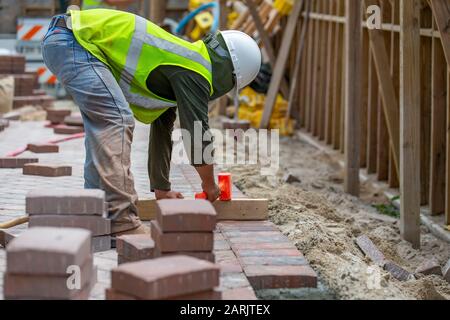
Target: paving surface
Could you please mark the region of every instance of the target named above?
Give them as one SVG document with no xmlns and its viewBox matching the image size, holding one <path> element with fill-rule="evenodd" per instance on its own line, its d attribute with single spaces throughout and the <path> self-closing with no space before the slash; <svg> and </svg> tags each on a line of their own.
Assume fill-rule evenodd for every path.
<svg viewBox="0 0 450 320">
<path fill-rule="evenodd" d="M 83 139 L 78 139 L 61 143 L 59 153 L 41 154 L 34 154 L 27 151 L 20 157 L 38 157 L 41 163 L 46 162 L 72 166 L 72 176 L 53 178 L 23 175 L 21 169 L 0 169 L 0 223 L 25 215 L 25 197 L 28 191 L 38 188 L 54 187 L 67 188 L 83 188 L 83 174 L 84 152 Z M 269 243 L 285 243 L 279 249 L 290 249 L 295 251 L 295 246 L 288 246 L 280 233 L 272 235 L 262 233 L 260 240 L 248 239 L 258 234 L 248 234 L 248 231 L 265 231 L 265 226 L 261 229 L 224 225 L 220 224 L 215 233 L 215 250 L 217 263 L 222 265 L 221 284 L 222 290 L 233 290 L 234 298 L 242 297 L 247 298 L 250 290 L 253 295 L 253 290 L 244 272 L 244 268 L 255 269 L 248 265 L 263 260 L 252 258 L 242 259 L 239 250 L 239 241 L 254 242 L 252 248 L 261 247 L 263 251 Z M 44 128 L 44 122 L 11 122 L 10 128 L 0 133 L 0 156 L 25 146 L 29 143 L 44 143 L 51 139 L 64 136 L 54 134 L 52 129 Z M 154 197 L 150 191 L 147 173 L 147 155 L 149 126 L 137 125 L 132 151 L 132 169 L 135 179 L 135 186 L 141 199 L 150 199 Z M 98 269 L 98 281 L 91 293 L 91 299 L 104 299 L 105 291 L 110 285 L 110 270 L 117 266 L 117 254 L 114 249 L 105 252 L 95 253 L 94 262 Z M 200 180 L 192 174 L 192 167 L 184 165 L 173 165 L 171 173 L 171 179 L 174 189 L 183 193 L 185 197 L 192 198 L 196 192 L 200 191 Z M 284 262 L 279 259 L 268 264 L 285 264 L 288 260 L 297 265 L 295 272 L 300 268 L 306 268 L 304 274 L 306 282 L 299 285 L 309 286 L 315 274 L 299 252 L 296 259 L 287 257 L 288 253 L 284 257 Z M 6 266 L 6 251 L 0 248 L 0 299 L 3 299 L 3 276 Z M 26 224 L 10 229 L 13 233 L 18 234 L 27 228 Z M 281 279 L 264 276 L 264 283 L 275 283 Z M 233 197 L 243 197 L 242 193 L 234 187 L 233 192 Z M 290 278 L 283 279 L 282 284 L 292 283 Z M 236 229 L 237 235 L 229 232 Z M 271 240 L 270 236 L 276 237 Z"/>
</svg>

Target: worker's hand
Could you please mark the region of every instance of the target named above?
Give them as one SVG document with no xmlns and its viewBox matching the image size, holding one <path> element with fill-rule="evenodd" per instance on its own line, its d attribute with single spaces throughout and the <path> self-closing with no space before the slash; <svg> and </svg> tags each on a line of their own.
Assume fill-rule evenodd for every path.
<svg viewBox="0 0 450 320">
<path fill-rule="evenodd" d="M 155 190 L 155 196 L 157 200 L 168 199 L 184 199 L 184 196 L 179 192 L 173 191 Z"/>
<path fill-rule="evenodd" d="M 219 198 L 220 194 L 220 190 L 219 186 L 214 183 L 210 185 L 208 184 L 202 183 L 202 187 L 203 191 L 207 194 L 209 202 L 214 202 Z"/>
</svg>

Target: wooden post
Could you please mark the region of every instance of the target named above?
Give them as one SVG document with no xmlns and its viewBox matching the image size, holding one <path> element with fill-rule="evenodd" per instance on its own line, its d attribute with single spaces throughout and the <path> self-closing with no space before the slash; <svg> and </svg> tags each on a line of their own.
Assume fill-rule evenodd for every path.
<svg viewBox="0 0 450 320">
<path fill-rule="evenodd" d="M 256 5 L 254 0 L 246 0 L 245 3 L 247 4 L 249 12 L 253 19 L 254 23 L 262 42 L 263 46 L 269 60 L 272 70 L 275 68 L 276 60 L 276 56 L 272 44 L 271 40 L 268 33 L 265 29 Z M 289 88 L 287 83 L 285 79 L 283 78 L 280 85 L 280 90 L 283 96 L 286 98 L 289 96 Z"/>
<path fill-rule="evenodd" d="M 268 92 L 265 100 L 265 104 L 262 119 L 260 124 L 260 128 L 269 128 L 270 124 L 270 120 L 284 74 L 293 39 L 300 14 L 303 8 L 304 0 L 297 0 L 295 3 L 291 13 L 290 14 L 287 25 L 284 32 L 282 43 L 276 62 Z"/>
<path fill-rule="evenodd" d="M 401 0 L 400 21 L 401 32 L 400 37 L 400 153 L 400 182 L 401 204 L 401 219 L 400 228 L 403 239 L 411 242 L 414 248 L 420 248 L 420 109 L 421 111 L 420 82 L 420 0 Z"/>
<path fill-rule="evenodd" d="M 346 171 L 344 185 L 345 191 L 355 196 L 359 196 L 360 186 L 359 180 L 360 158 L 360 137 L 361 133 L 360 110 L 362 98 L 361 95 L 362 90 L 361 86 L 362 57 L 362 38 L 361 15 L 362 10 L 361 0 L 346 0 L 346 19 L 345 56 L 346 62 L 345 73 L 346 77 L 345 86 L 345 167 Z"/>
<path fill-rule="evenodd" d="M 165 15 L 166 10 L 167 0 L 150 0 L 150 12 L 149 16 L 151 21 L 156 24 L 160 24 L 164 21 Z"/>
</svg>

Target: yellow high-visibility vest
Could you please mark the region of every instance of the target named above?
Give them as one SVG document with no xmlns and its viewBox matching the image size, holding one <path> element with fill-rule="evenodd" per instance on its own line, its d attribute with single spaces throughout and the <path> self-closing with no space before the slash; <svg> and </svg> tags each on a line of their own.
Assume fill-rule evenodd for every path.
<svg viewBox="0 0 450 320">
<path fill-rule="evenodd" d="M 115 7 L 107 4 L 102 0 L 83 0 L 82 5 L 82 10 L 85 10 L 103 8 L 114 9 Z"/>
<path fill-rule="evenodd" d="M 149 21 L 139 16 L 129 13 L 120 11 L 103 9 L 96 9 L 84 11 L 71 11 L 73 33 L 77 41 L 88 51 L 105 64 L 109 66 L 130 105 L 136 119 L 144 123 L 151 123 L 164 113 L 168 108 L 176 106 L 176 102 L 157 96 L 146 86 L 147 78 L 154 69 L 162 65 L 178 66 L 198 73 L 208 81 L 211 87 L 211 94 L 213 93 L 212 80 L 212 70 L 211 61 L 205 44 L 201 41 L 190 43 L 171 34 Z"/>
</svg>

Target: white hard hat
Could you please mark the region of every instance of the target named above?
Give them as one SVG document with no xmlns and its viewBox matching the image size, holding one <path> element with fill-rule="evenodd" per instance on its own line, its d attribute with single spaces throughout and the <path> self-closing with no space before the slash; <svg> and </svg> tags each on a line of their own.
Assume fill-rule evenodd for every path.
<svg viewBox="0 0 450 320">
<path fill-rule="evenodd" d="M 242 89 L 251 83 L 257 76 L 261 67 L 262 57 L 260 49 L 255 40 L 245 33 L 235 30 L 230 30 L 226 31 L 220 31 L 225 41 L 233 63 L 235 78 L 236 76 L 236 87 L 233 91 Z"/>
</svg>

